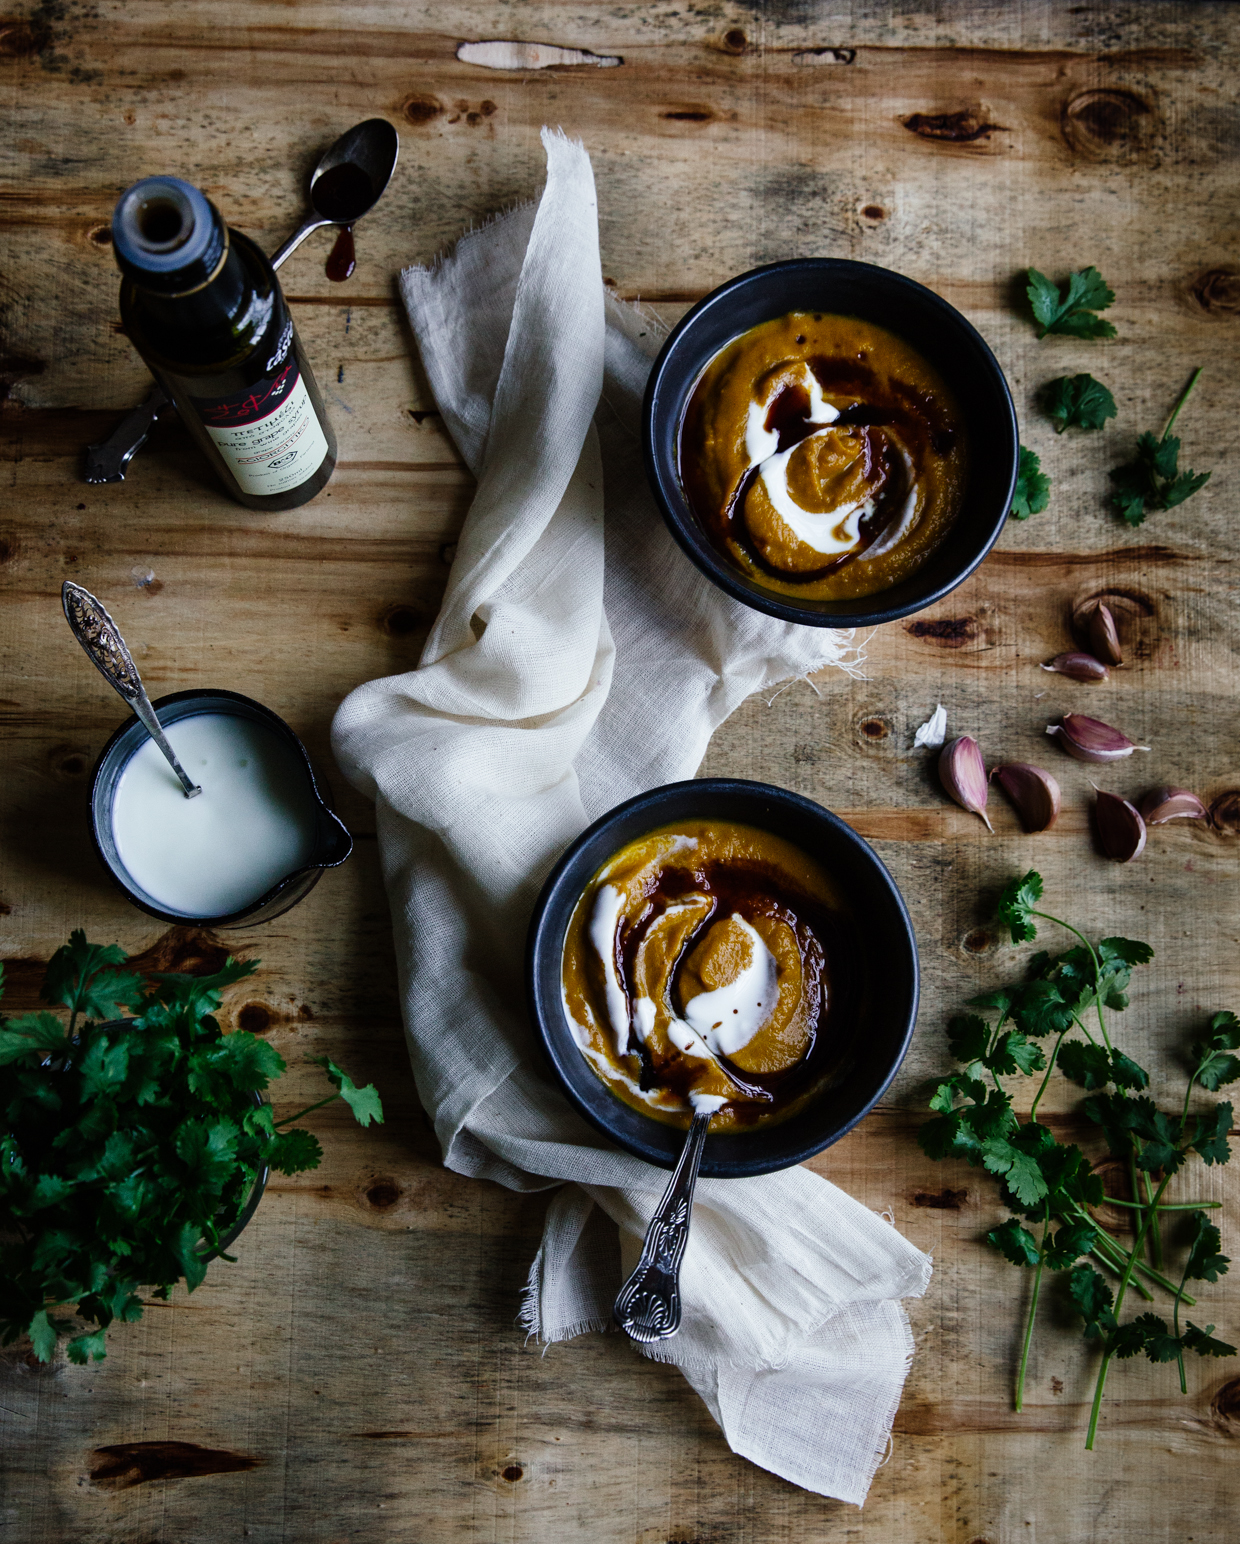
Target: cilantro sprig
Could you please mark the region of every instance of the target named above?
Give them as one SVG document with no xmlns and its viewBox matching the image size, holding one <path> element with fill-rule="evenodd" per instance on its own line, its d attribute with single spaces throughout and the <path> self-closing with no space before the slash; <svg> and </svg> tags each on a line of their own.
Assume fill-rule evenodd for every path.
<svg viewBox="0 0 1240 1544">
<path fill-rule="evenodd" d="M 1083 339 L 1102 339 L 1114 337 L 1117 332 L 1113 324 L 1095 314 L 1113 305 L 1115 295 L 1095 267 L 1090 267 L 1070 274 L 1063 289 L 1037 270 L 1028 268 L 1026 293 L 1035 319 L 1039 326 L 1038 337 L 1042 339 L 1051 334 L 1067 335 Z"/>
<path fill-rule="evenodd" d="M 1181 441 L 1169 433 L 1202 372 L 1202 367 L 1197 367 L 1176 404 L 1158 440 L 1149 431 L 1140 436 L 1133 460 L 1112 470 L 1110 477 L 1116 488 L 1110 501 L 1127 524 L 1135 528 L 1142 523 L 1150 509 L 1167 510 L 1183 502 L 1201 489 L 1210 480 L 1211 472 L 1197 474 L 1190 470 L 1182 472 L 1177 467 Z"/>
<path fill-rule="evenodd" d="M 1040 458 L 1033 452 L 1021 445 L 1019 452 L 1017 477 L 1010 512 L 1015 518 L 1023 520 L 1031 514 L 1046 510 L 1049 500 L 1050 478 L 1040 471 Z"/>
<path fill-rule="evenodd" d="M 1061 376 L 1046 383 L 1041 392 L 1043 407 L 1061 435 L 1069 426 L 1087 430 L 1100 430 L 1108 419 L 1115 418 L 1117 411 L 1114 396 L 1106 386 L 1087 373 L 1070 376 Z"/>
<path fill-rule="evenodd" d="M 1009 1262 L 1035 1272 L 1015 1388 L 1015 1409 L 1020 1410 L 1044 1273 L 1067 1272 L 1068 1294 L 1083 1323 L 1085 1337 L 1103 1350 L 1085 1446 L 1092 1449 L 1110 1363 L 1144 1353 L 1153 1362 L 1177 1361 L 1184 1389 L 1184 1352 L 1217 1358 L 1237 1354 L 1210 1326 L 1180 1325 L 1180 1308 L 1196 1304 L 1186 1291 L 1189 1281 L 1215 1281 L 1229 1268 L 1218 1231 L 1206 1214 L 1219 1203 L 1166 1201 L 1166 1188 L 1194 1155 L 1208 1166 L 1228 1162 L 1232 1107 L 1228 1102 L 1193 1112 L 1193 1089 L 1214 1091 L 1240 1077 L 1240 1019 L 1218 1012 L 1190 1051 L 1191 1067 L 1183 1106 L 1172 1114 L 1160 1109 L 1148 1093 L 1149 1073 L 1113 1043 L 1105 1014 L 1126 1009 L 1132 972 L 1153 959 L 1149 944 L 1116 936 L 1094 943 L 1073 925 L 1042 909 L 1043 880 L 1033 871 L 1009 883 L 1000 898 L 996 917 L 1016 944 L 1036 941 L 1040 921 L 1065 928 L 1078 942 L 1057 956 L 1041 950 L 1030 959 L 1024 980 L 974 998 L 948 1026 L 949 1049 L 962 1068 L 939 1083 L 929 1104 L 935 1115 L 918 1133 L 923 1150 L 932 1158 L 957 1157 L 996 1176 L 1010 1216 L 986 1237 Z M 1085 1091 L 1083 1112 L 1130 1171 L 1133 1200 L 1109 1196 L 1088 1156 L 1037 1121 L 1037 1111 L 1055 1068 Z M 1186 1212 L 1186 1257 L 1179 1283 L 1163 1274 L 1162 1220 Z M 1151 1301 L 1154 1286 L 1173 1298 L 1171 1325 L 1151 1311 L 1125 1322 L 1119 1317 L 1129 1289 Z M 1136 1240 L 1127 1248 L 1095 1215 L 1103 1202 L 1135 1212 Z M 1019 1118 L 1003 1077 L 1042 1074 L 1026 1121 Z M 1102 1270 L 1119 1279 L 1113 1291 Z"/>
<path fill-rule="evenodd" d="M 28 1334 L 39 1360 L 51 1360 L 60 1336 L 69 1334 L 67 1354 L 76 1364 L 104 1358 L 107 1327 L 141 1318 L 143 1286 L 162 1300 L 181 1278 L 191 1292 L 199 1285 L 266 1166 L 289 1174 L 317 1166 L 323 1153 L 313 1133 L 291 1126 L 310 1110 L 276 1121 L 270 1105 L 256 1097 L 287 1069 L 274 1047 L 246 1030 L 224 1035 L 215 1017 L 225 988 L 253 973 L 258 963 L 229 961 L 213 975 L 138 975 L 120 947 L 91 945 L 79 929 L 48 963 L 42 999 L 69 1014 L 41 1011 L 0 1021 L 0 1295 L 0 1343 Z M 384 1118 L 374 1086 L 358 1088 L 335 1063 L 320 1059 L 335 1092 L 308 1109 L 343 1098 L 363 1125 Z M 73 1334 L 63 1314 L 69 1309 L 95 1327 Z"/>
</svg>

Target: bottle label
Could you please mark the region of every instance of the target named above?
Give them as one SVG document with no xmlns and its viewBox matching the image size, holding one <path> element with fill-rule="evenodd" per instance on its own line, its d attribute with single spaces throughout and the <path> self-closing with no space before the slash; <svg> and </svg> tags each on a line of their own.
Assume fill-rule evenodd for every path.
<svg viewBox="0 0 1240 1544">
<path fill-rule="evenodd" d="M 271 496 L 297 487 L 318 471 L 329 448 L 295 359 L 290 358 L 284 368 L 240 392 L 219 399 L 192 398 L 209 436 L 246 494 Z"/>
</svg>

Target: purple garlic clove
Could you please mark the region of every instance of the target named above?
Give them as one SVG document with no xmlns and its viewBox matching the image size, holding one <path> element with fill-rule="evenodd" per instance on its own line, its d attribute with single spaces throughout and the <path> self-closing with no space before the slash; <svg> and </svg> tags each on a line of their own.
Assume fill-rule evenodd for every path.
<svg viewBox="0 0 1240 1544">
<path fill-rule="evenodd" d="M 1162 787 L 1147 794 L 1142 801 L 1141 814 L 1147 826 L 1162 824 L 1177 818 L 1204 819 L 1208 813 L 1202 801 L 1191 791 L 1169 787 Z"/>
<path fill-rule="evenodd" d="M 940 781 L 946 792 L 965 810 L 978 815 L 993 834 L 993 828 L 986 813 L 988 786 L 984 763 L 978 743 L 970 737 L 963 736 L 947 744 L 941 752 L 938 763 Z"/>
<path fill-rule="evenodd" d="M 1072 679 L 1083 682 L 1101 682 L 1109 679 L 1109 671 L 1107 665 L 1093 656 L 1082 651 L 1069 651 L 1056 656 L 1052 661 L 1040 667 L 1045 670 L 1062 674 Z"/>
<path fill-rule="evenodd" d="M 1047 734 L 1059 737 L 1062 748 L 1075 759 L 1090 763 L 1106 763 L 1129 757 L 1134 750 L 1149 751 L 1149 747 L 1137 746 L 1121 732 L 1102 722 L 1081 714 L 1069 713 L 1064 715 L 1060 725 L 1047 725 Z"/>
<path fill-rule="evenodd" d="M 1106 856 L 1120 862 L 1132 861 L 1143 851 L 1147 834 L 1145 821 L 1134 805 L 1118 796 L 1098 789 L 1095 807 L 1096 826 L 1101 846 Z"/>
<path fill-rule="evenodd" d="M 1109 607 L 1100 602 L 1089 612 L 1086 622 L 1086 631 L 1091 648 L 1097 657 L 1111 666 L 1123 665 L 1123 657 L 1114 616 Z"/>
<path fill-rule="evenodd" d="M 1034 833 L 1050 829 L 1058 816 L 1061 805 L 1061 794 L 1058 782 L 1048 771 L 1029 764 L 1010 763 L 998 766 L 992 774 L 998 781 L 1018 814 L 1027 833 Z"/>
</svg>

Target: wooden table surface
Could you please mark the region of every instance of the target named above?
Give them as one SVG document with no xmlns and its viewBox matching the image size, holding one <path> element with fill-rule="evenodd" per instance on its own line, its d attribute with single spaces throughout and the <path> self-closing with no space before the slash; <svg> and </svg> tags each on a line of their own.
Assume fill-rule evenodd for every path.
<svg viewBox="0 0 1240 1544">
<path fill-rule="evenodd" d="M 808 1494 L 734 1456 L 681 1375 L 596 1335 L 539 1354 L 513 1323 L 547 1198 L 515 1195 L 444 1171 L 406 1064 L 372 809 L 334 776 L 357 854 L 286 918 L 226 942 L 263 966 L 227 998 L 225 1021 L 263 1031 L 294 1066 L 288 1100 L 313 1084 L 302 1055 L 327 1052 L 381 1087 L 388 1124 L 364 1133 L 331 1108 L 312 1118 L 327 1153 L 321 1170 L 272 1185 L 232 1264 L 112 1334 L 103 1364 L 39 1366 L 21 1343 L 0 1358 L 4 1539 L 19 1541 L 590 1541 L 599 1544 L 776 1544 L 868 1537 L 886 1544 L 1224 1540 L 1236 1536 L 1239 1366 L 1194 1361 L 1185 1399 L 1170 1368 L 1115 1366 L 1096 1453 L 1082 1451 L 1095 1362 L 1051 1294 L 1021 1416 L 1010 1405 L 1024 1279 L 982 1242 L 1002 1212 L 984 1174 L 926 1161 L 915 1143 L 928 1079 L 946 1065 L 945 1020 L 965 997 L 1011 975 L 1020 959 L 985 927 L 998 885 L 1035 864 L 1053 901 L 1097 932 L 1126 931 L 1156 945 L 1121 1032 L 1169 1098 L 1183 1084 L 1175 1054 L 1206 1011 L 1240 1006 L 1238 923 L 1240 541 L 1236 527 L 1240 9 L 1222 4 L 881 3 L 877 0 L 456 1 L 16 0 L 0 27 L 0 94 L 5 104 L 0 362 L 5 491 L 0 509 L 1 934 L 13 1008 L 32 1006 L 43 962 L 75 925 L 170 967 L 219 958 L 218 939 L 152 923 L 109 888 L 88 847 L 85 796 L 92 762 L 123 713 L 64 627 L 57 595 L 66 576 L 99 593 L 124 629 L 153 694 L 208 684 L 252 693 L 287 717 L 325 767 L 332 710 L 358 682 L 413 666 L 440 595 L 471 484 L 428 396 L 395 295 L 395 273 L 541 185 L 541 124 L 582 136 L 596 166 L 606 282 L 671 321 L 716 283 L 758 262 L 808 253 L 864 258 L 916 276 L 966 312 L 997 352 L 1054 489 L 1049 510 L 1007 530 L 981 572 L 931 612 L 874 634 L 863 679 L 834 673 L 746 706 L 718 733 L 702 770 L 772 780 L 834 807 L 877 846 L 913 906 L 926 980 L 919 1031 L 898 1083 L 862 1128 L 812 1163 L 936 1255 L 929 1296 L 911 1305 L 917 1348 L 892 1447 L 863 1511 Z M 108 223 L 116 195 L 137 176 L 168 171 L 200 183 L 234 224 L 272 248 L 299 220 L 307 171 L 339 130 L 377 113 L 399 127 L 402 159 L 385 201 L 358 229 L 358 271 L 346 286 L 325 280 L 326 237 L 303 245 L 281 274 L 341 441 L 340 468 L 315 503 L 284 514 L 254 514 L 226 500 L 176 422 L 160 425 L 122 485 L 86 487 L 80 451 L 146 390 L 142 365 L 119 331 Z M 1153 753 L 1102 773 L 1106 786 L 1131 795 L 1164 780 L 1198 789 L 1217 819 L 1156 829 L 1140 862 L 1121 868 L 1090 849 L 1087 769 L 1046 748 L 1045 722 L 1072 707 L 1118 722 Z M 994 836 L 943 798 L 912 731 L 938 704 L 995 759 L 1049 760 L 1064 785 L 1064 813 L 1053 833 L 1027 838 L 1001 804 Z M 1106 508 L 1107 471 L 1163 418 L 1195 365 L 1207 371 L 1181 422 L 1185 464 L 1214 473 L 1203 494 L 1131 532 Z M 1029 263 L 1056 276 L 1095 263 L 1117 290 L 1115 342 L 1035 341 L 1016 278 Z M 1066 647 L 1072 606 L 1105 595 L 1120 615 L 1131 666 L 1097 689 L 1040 673 L 1037 663 Z M 1084 369 L 1111 384 L 1120 415 L 1102 434 L 1056 436 L 1033 403 L 1043 381 Z M 460 43 L 512 38 L 592 51 L 601 61 L 501 70 L 457 58 Z M 1221 1335 L 1240 1335 L 1236 1276 L 1207 1292 Z M 1237 1166 L 1194 1173 L 1194 1191 L 1237 1203 Z M 1056 1078 L 1046 1113 L 1063 1118 L 1075 1091 Z"/>
</svg>

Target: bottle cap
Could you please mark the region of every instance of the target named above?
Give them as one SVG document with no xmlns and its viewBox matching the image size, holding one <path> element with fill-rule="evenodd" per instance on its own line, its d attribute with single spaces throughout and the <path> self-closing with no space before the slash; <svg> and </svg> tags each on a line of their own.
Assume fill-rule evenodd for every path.
<svg viewBox="0 0 1240 1544">
<path fill-rule="evenodd" d="M 174 177 L 149 177 L 134 184 L 120 197 L 112 221 L 114 251 L 120 270 L 142 287 L 168 294 L 184 293 L 200 286 L 212 276 L 225 252 L 227 238 L 223 221 L 205 195 L 195 186 Z"/>
</svg>

